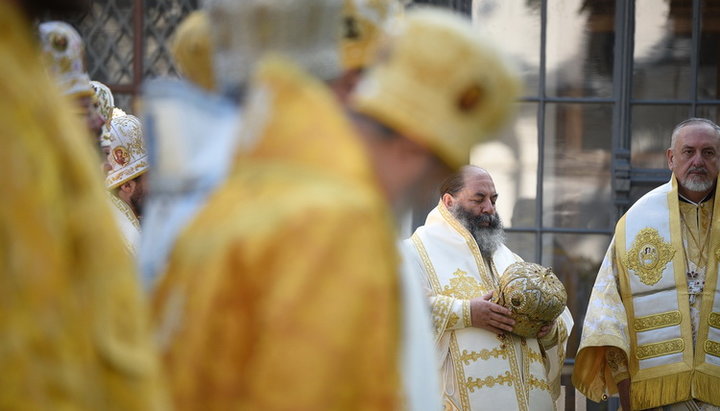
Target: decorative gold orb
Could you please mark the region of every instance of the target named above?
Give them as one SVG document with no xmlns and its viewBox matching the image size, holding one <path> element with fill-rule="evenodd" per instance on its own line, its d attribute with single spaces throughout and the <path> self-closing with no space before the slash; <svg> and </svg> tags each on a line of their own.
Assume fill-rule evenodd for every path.
<svg viewBox="0 0 720 411">
<path fill-rule="evenodd" d="M 554 321 L 564 310 L 567 302 L 567 293 L 561 281 L 556 277 L 551 268 L 528 262 L 518 262 L 510 265 L 505 271 L 500 280 L 500 289 L 498 304 L 502 305 L 511 310 L 513 318 L 516 322 L 513 328 L 513 333 L 526 338 L 535 338 L 541 327 Z"/>
</svg>

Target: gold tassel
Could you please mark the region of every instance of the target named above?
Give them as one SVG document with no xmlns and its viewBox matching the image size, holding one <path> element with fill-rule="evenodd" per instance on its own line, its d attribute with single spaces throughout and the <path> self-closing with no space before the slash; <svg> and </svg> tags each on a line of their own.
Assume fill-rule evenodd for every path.
<svg viewBox="0 0 720 411">
<path fill-rule="evenodd" d="M 688 400 L 692 398 L 691 391 L 691 383 L 692 371 L 685 372 L 639 381 L 632 381 L 631 390 L 632 409 L 646 409 Z M 708 379 L 707 384 L 707 392 L 711 393 L 710 382 Z M 714 393 L 717 398 L 720 398 L 719 393 Z M 697 380 L 694 385 L 697 386 Z"/>
</svg>

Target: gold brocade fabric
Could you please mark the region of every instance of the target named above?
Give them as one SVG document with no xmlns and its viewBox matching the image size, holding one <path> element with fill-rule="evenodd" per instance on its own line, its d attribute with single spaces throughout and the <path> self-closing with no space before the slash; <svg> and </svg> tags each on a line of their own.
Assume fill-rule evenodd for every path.
<svg viewBox="0 0 720 411">
<path fill-rule="evenodd" d="M 129 254 L 132 256 L 136 255 L 136 252 L 140 238 L 141 228 L 140 222 L 128 204 L 114 194 L 108 192 L 108 196 L 112 205 L 112 210 L 117 224 L 122 236 L 123 242 Z"/>
<path fill-rule="evenodd" d="M 0 410 L 153 410 L 166 408 L 159 381 L 157 358 L 150 342 L 146 313 L 136 282 L 136 276 L 113 221 L 95 159 L 83 130 L 41 66 L 29 23 L 7 2 L 0 2 L 0 125 L 0 188 L 3 200 L 0 209 L 0 376 Z"/>
<path fill-rule="evenodd" d="M 175 405 L 179 410 L 282 409 L 313 410 L 396 409 L 399 384 L 396 358 L 398 353 L 397 258 L 389 210 L 372 180 L 348 176 L 370 175 L 368 162 L 360 155 L 355 136 L 327 88 L 288 66 L 281 65 L 260 73 L 268 90 L 282 97 L 273 109 L 273 123 L 266 125 L 268 143 L 250 156 L 238 158 L 233 173 L 179 239 L 152 302 Z M 327 163 L 311 166 L 315 148 L 344 159 L 352 173 L 335 172 Z M 307 147 L 293 140 L 305 137 Z M 287 142 L 288 153 L 281 149 L 286 138 Z M 279 150 L 273 155 L 270 146 Z"/>
<path fill-rule="evenodd" d="M 551 410 L 555 408 L 554 403 L 560 392 L 560 373 L 564 359 L 568 330 L 572 330 L 572 319 L 566 311 L 558 318 L 552 331 L 543 341 L 510 334 L 499 335 L 486 329 L 472 326 L 470 302 L 488 293 L 509 273 L 508 267 L 522 260 L 504 245 L 499 246 L 490 259 L 484 258 L 471 234 L 441 203 L 429 213 L 424 225 L 418 228 L 410 239 L 405 241 L 407 268 L 424 281 L 426 293 L 430 300 L 436 335 L 436 349 L 446 409 L 481 410 L 490 408 L 525 410 Z"/>
<path fill-rule="evenodd" d="M 595 401 L 601 400 L 605 394 L 613 394 L 617 392 L 616 383 L 630 377 L 628 355 L 631 351 L 627 315 L 620 296 L 618 275 L 613 266 L 617 261 L 614 242 L 618 239 L 613 239 L 596 279 L 585 319 L 582 337 L 573 373 L 573 385 L 589 398 Z M 713 196 L 700 203 L 679 201 L 680 226 L 685 257 L 690 313 L 693 344 L 697 338 L 703 289 L 710 250 L 710 226 L 713 214 Z M 705 409 L 713 409 L 707 404 L 694 399 L 693 404 Z M 676 403 L 665 407 L 686 407 L 685 403 Z M 635 318 L 635 327 L 641 327 L 640 318 Z M 646 325 L 647 329 L 651 329 L 653 325 Z"/>
<path fill-rule="evenodd" d="M 624 357 L 630 350 L 630 341 L 629 337 L 627 315 L 620 296 L 618 281 L 611 262 L 615 261 L 615 246 L 611 244 L 596 278 L 583 325 L 582 338 L 573 370 L 572 381 L 574 386 L 589 398 L 596 402 L 602 400 L 606 394 L 606 389 L 609 394 L 617 393 L 616 381 L 613 377 L 613 371 L 618 375 L 627 372 L 626 359 L 618 359 L 619 350 Z M 617 351 L 612 351 L 610 364 L 607 363 L 608 347 L 615 347 Z"/>
<path fill-rule="evenodd" d="M 707 255 L 710 249 L 708 242 L 709 238 L 709 226 L 712 220 L 713 210 L 713 199 L 712 197 L 701 203 L 697 204 L 679 201 L 683 234 L 683 238 L 686 248 L 686 257 L 695 263 L 696 266 L 704 266 L 707 262 Z"/>
<path fill-rule="evenodd" d="M 710 226 L 713 214 L 713 199 L 712 197 L 701 203 L 697 204 L 680 201 L 679 204 L 683 239 L 686 255 L 686 269 L 688 286 L 693 342 L 697 340 L 698 329 L 700 318 L 700 312 L 702 301 L 702 291 L 704 287 L 707 268 L 708 254 L 711 249 L 710 244 Z"/>
<path fill-rule="evenodd" d="M 247 107 L 246 130 L 261 129 L 259 138 L 249 138 L 257 141 L 250 154 L 251 158 L 276 161 L 308 167 L 372 186 L 374 177 L 369 169 L 367 155 L 361 142 L 355 137 L 344 137 L 334 135 L 335 130 L 342 130 L 343 134 L 354 133 L 349 128 L 348 120 L 338 106 L 332 114 L 310 112 L 311 102 L 319 100 L 319 90 L 303 86 L 305 74 L 278 57 L 271 57 L 262 62 L 255 76 L 255 88 L 273 96 L 266 99 L 258 99 L 259 103 Z M 318 104 L 333 105 L 335 97 L 325 92 Z M 268 119 L 260 124 L 252 124 L 259 119 Z M 243 168 L 243 162 L 239 161 L 235 164 Z M 267 106 L 262 103 L 267 100 L 271 101 Z M 254 115 L 258 113 L 266 113 L 266 116 Z M 269 120 L 270 115 L 275 121 Z M 239 156 L 246 155 L 241 152 Z"/>
</svg>

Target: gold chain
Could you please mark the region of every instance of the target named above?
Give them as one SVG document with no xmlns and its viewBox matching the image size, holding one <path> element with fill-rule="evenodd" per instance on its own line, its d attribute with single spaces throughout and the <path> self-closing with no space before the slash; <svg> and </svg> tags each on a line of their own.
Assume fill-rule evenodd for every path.
<svg viewBox="0 0 720 411">
<path fill-rule="evenodd" d="M 708 242 L 708 235 L 710 231 L 711 226 L 708 222 L 707 227 L 701 237 L 704 241 L 702 243 L 695 237 L 685 217 L 684 213 L 680 209 L 680 215 L 681 219 L 685 226 L 685 228 L 691 239 L 699 251 L 699 255 L 701 259 L 705 259 L 704 254 L 703 254 Z M 700 231 L 701 223 L 700 219 L 698 217 L 698 232 Z M 696 211 L 698 215 L 702 214 L 700 211 L 699 207 L 696 207 Z M 697 262 L 701 264 L 701 261 Z M 710 220 L 712 221 L 712 217 Z"/>
</svg>

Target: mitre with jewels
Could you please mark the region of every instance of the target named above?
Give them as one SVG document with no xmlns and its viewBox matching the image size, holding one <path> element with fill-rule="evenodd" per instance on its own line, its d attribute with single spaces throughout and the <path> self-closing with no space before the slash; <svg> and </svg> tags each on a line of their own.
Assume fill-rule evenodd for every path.
<svg viewBox="0 0 720 411">
<path fill-rule="evenodd" d="M 106 178 L 106 185 L 108 189 L 113 189 L 139 176 L 147 171 L 149 167 L 147 151 L 146 151 L 141 123 L 139 119 L 132 115 L 124 115 L 126 116 L 113 117 L 111 121 L 111 132 L 109 162 L 111 169 Z"/>
<path fill-rule="evenodd" d="M 501 278 L 499 297 L 497 302 L 512 311 L 511 316 L 516 322 L 513 328 L 513 333 L 526 338 L 535 338 L 541 327 L 552 322 L 564 311 L 567 301 L 567 293 L 561 281 L 556 277 L 551 268 L 528 262 L 517 262 L 508 266 Z"/>
<path fill-rule="evenodd" d="M 93 90 L 90 84 L 90 79 L 84 65 L 84 43 L 78 32 L 69 24 L 59 21 L 50 21 L 39 25 L 40 42 L 42 47 L 42 55 L 48 71 L 55 80 L 64 94 L 79 97 L 93 95 Z"/>
<path fill-rule="evenodd" d="M 105 124 L 103 125 L 102 132 L 100 139 L 101 146 L 109 146 L 111 121 L 113 116 L 114 102 L 113 94 L 108 86 L 98 81 L 91 81 L 90 84 L 95 93 L 98 104 L 98 110 L 105 120 Z"/>
<path fill-rule="evenodd" d="M 468 162 L 470 152 L 475 145 L 484 141 L 501 128 L 514 110 L 520 91 L 519 79 L 515 70 L 493 43 L 474 28 L 469 19 L 443 9 L 418 7 L 407 12 L 380 43 L 375 63 L 355 88 L 351 101 L 355 110 L 381 121 L 386 126 L 426 147 L 452 168 L 458 168 Z"/>
</svg>

